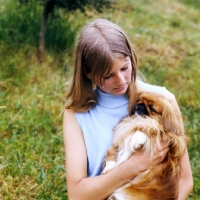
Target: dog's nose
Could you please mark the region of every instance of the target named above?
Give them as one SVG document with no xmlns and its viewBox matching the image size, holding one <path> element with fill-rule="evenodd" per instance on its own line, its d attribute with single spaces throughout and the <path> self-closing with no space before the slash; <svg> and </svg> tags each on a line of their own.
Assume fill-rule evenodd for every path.
<svg viewBox="0 0 200 200">
<path fill-rule="evenodd" d="M 148 115 L 148 113 L 144 104 L 142 103 L 143 104 L 138 104 L 134 106 L 133 111 L 134 114 L 139 115 L 143 115 L 141 116 L 146 115 Z"/>
</svg>

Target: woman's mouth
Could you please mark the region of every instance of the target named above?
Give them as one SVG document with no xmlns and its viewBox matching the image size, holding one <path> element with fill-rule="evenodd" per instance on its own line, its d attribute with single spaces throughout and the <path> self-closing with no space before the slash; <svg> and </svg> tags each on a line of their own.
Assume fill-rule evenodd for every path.
<svg viewBox="0 0 200 200">
<path fill-rule="evenodd" d="M 121 86 L 114 88 L 115 90 L 120 91 L 121 91 L 125 89 L 125 85 Z"/>
</svg>

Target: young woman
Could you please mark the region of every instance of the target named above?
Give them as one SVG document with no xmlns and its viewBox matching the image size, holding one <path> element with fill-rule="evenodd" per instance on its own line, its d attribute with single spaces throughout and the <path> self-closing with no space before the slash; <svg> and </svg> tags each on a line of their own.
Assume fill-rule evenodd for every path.
<svg viewBox="0 0 200 200">
<path fill-rule="evenodd" d="M 104 19 L 99 19 L 90 23 L 83 29 L 77 42 L 74 73 L 71 87 L 67 96 L 68 102 L 64 114 L 63 127 L 66 156 L 66 167 L 68 195 L 70 200 L 100 200 L 105 199 L 117 189 L 132 179 L 139 173 L 163 161 L 169 149 L 168 144 L 163 143 L 161 148 L 157 150 L 156 154 L 151 159 L 150 155 L 145 155 L 139 150 L 126 161 L 106 174 L 101 175 L 103 161 L 107 150 L 112 145 L 112 131 L 122 117 L 125 117 L 128 113 L 128 105 L 129 97 L 138 87 L 144 90 L 153 91 L 163 94 L 169 100 L 178 106 L 174 95 L 163 87 L 155 86 L 147 84 L 137 79 L 137 60 L 136 55 L 128 39 L 122 30 L 116 24 Z M 187 150 L 181 162 L 181 174 L 179 182 L 180 186 L 179 196 L 178 200 L 185 200 L 191 191 L 193 185 L 191 169 Z"/>
</svg>

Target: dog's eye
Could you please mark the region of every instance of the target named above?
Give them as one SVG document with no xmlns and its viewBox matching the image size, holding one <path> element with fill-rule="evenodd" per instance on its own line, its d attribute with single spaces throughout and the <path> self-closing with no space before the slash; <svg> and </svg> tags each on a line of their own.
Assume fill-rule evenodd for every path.
<svg viewBox="0 0 200 200">
<path fill-rule="evenodd" d="M 150 108 L 150 111 L 156 113 L 156 111 L 152 106 L 148 107 Z"/>
</svg>

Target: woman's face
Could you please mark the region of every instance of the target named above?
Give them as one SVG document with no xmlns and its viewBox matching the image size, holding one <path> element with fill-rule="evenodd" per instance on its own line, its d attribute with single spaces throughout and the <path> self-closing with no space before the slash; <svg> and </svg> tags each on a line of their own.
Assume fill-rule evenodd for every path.
<svg viewBox="0 0 200 200">
<path fill-rule="evenodd" d="M 104 76 L 103 77 L 102 86 L 98 75 L 96 75 L 94 79 L 95 81 L 95 83 L 103 92 L 114 95 L 120 95 L 125 93 L 126 92 L 130 82 L 131 81 L 132 67 L 131 61 L 129 57 L 124 57 L 126 58 L 120 57 L 116 57 L 112 68 L 109 74 L 107 74 Z"/>
</svg>

